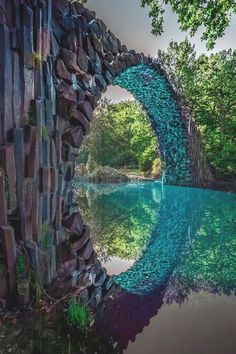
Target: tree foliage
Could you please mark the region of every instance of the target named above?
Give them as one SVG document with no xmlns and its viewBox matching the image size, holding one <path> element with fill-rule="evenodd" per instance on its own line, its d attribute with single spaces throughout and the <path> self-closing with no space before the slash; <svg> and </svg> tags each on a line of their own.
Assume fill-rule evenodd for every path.
<svg viewBox="0 0 236 354">
<path fill-rule="evenodd" d="M 190 30 L 190 34 L 194 35 L 200 26 L 204 26 L 204 31 L 202 36 L 202 40 L 206 40 L 206 45 L 208 49 L 214 48 L 213 47 L 217 38 L 223 36 L 225 31 L 229 24 L 233 13 L 236 14 L 236 4 L 235 0 L 166 0 L 162 1 L 158 0 L 141 0 L 141 7 L 149 6 L 150 10 L 149 15 L 152 19 L 152 31 L 155 35 L 159 35 L 163 33 L 163 27 L 164 19 L 163 15 L 165 11 L 164 6 L 166 5 L 170 5 L 172 9 L 177 15 L 181 30 L 184 31 Z"/>
<path fill-rule="evenodd" d="M 117 168 L 125 166 L 138 167 L 143 171 L 151 170 L 153 162 L 157 156 L 157 143 L 156 138 L 150 126 L 148 119 L 139 104 L 135 101 L 126 101 L 115 104 L 106 99 L 102 99 L 93 119 L 91 132 L 85 140 L 83 145 L 82 154 L 89 156 L 100 165 L 104 166 L 107 165 Z"/>
<path fill-rule="evenodd" d="M 203 54 L 197 57 L 194 47 L 187 39 L 179 44 L 172 41 L 169 45 L 167 51 L 160 51 L 159 56 L 176 90 L 181 93 L 198 124 L 202 137 L 204 146 L 208 159 L 211 164 L 216 175 L 220 177 L 231 176 L 236 176 L 236 79 L 236 51 L 228 50 L 207 56 Z"/>
</svg>

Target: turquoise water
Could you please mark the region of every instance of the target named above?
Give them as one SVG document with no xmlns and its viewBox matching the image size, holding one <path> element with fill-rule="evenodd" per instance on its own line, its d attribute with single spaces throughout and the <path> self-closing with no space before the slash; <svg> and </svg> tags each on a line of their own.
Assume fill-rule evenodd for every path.
<svg viewBox="0 0 236 354">
<path fill-rule="evenodd" d="M 235 354 L 236 340 L 234 333 L 236 323 L 236 195 L 217 191 L 169 186 L 163 186 L 158 182 L 153 183 L 112 185 L 85 185 L 79 187 L 79 200 L 82 213 L 92 229 L 95 245 L 101 259 L 110 273 L 115 274 L 115 281 L 123 289 L 118 297 L 109 301 L 101 316 L 101 327 L 105 333 L 113 338 L 122 352 L 129 354 L 135 353 L 186 354 Z"/>
</svg>

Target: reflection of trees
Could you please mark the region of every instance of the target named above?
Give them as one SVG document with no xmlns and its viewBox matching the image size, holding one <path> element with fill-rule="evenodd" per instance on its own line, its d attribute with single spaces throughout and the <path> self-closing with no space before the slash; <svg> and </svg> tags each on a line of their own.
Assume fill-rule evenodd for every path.
<svg viewBox="0 0 236 354">
<path fill-rule="evenodd" d="M 153 199 L 152 188 L 144 186 L 141 183 L 138 188 L 131 184 L 125 184 L 118 186 L 96 186 L 80 186 L 80 191 L 78 191 L 78 200 L 81 211 L 84 218 L 91 228 L 96 250 L 101 258 L 106 260 L 110 257 L 115 256 L 128 260 L 137 258 L 145 247 L 156 223 L 157 208 L 159 207 L 160 197 Z M 83 193 L 80 192 L 83 187 Z"/>
<path fill-rule="evenodd" d="M 167 302 L 177 301 L 181 303 L 188 295 L 192 291 L 204 290 L 221 293 L 222 291 L 226 293 L 236 289 L 236 219 L 235 196 L 221 193 L 213 193 L 205 207 L 200 229 L 193 243 L 189 245 L 181 263 L 177 267 L 173 276 L 169 281 L 165 298 Z"/>
<path fill-rule="evenodd" d="M 159 210 L 158 223 L 152 237 L 143 253 L 130 269 L 116 278 L 124 290 L 115 298 L 105 303 L 99 318 L 99 328 L 111 335 L 114 340 L 123 348 L 127 347 L 129 341 L 134 340 L 137 333 L 141 332 L 144 326 L 148 325 L 150 320 L 164 303 L 170 304 L 174 302 L 182 304 L 192 291 L 204 290 L 213 293 L 219 293 L 223 292 L 227 294 L 236 289 L 236 222 L 235 195 L 211 191 L 171 187 L 165 187 L 164 194 Z"/>
</svg>

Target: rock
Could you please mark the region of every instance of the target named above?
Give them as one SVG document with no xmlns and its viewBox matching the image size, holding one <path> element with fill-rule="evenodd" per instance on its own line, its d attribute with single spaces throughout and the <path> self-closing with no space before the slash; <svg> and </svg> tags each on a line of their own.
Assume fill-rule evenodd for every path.
<svg viewBox="0 0 236 354">
<path fill-rule="evenodd" d="M 107 62 L 110 63 L 114 61 L 114 55 L 110 52 L 109 52 L 105 54 L 105 57 L 104 57 Z"/>
<path fill-rule="evenodd" d="M 57 192 L 58 188 L 58 170 L 56 168 L 52 167 L 50 167 L 50 181 L 51 183 L 50 188 L 50 192 L 54 193 Z"/>
<path fill-rule="evenodd" d="M 107 291 L 111 290 L 110 289 L 114 284 L 114 280 L 112 276 L 109 276 L 107 275 L 106 281 L 104 285 L 105 285 L 105 290 Z"/>
<path fill-rule="evenodd" d="M 120 53 L 122 52 L 122 48 L 121 41 L 117 38 L 116 38 L 118 49 Z"/>
<path fill-rule="evenodd" d="M 82 103 L 85 99 L 85 95 L 84 91 L 77 83 L 77 82 L 76 80 L 76 84 L 72 85 L 76 88 L 77 96 L 77 103 Z"/>
<path fill-rule="evenodd" d="M 22 16 L 24 25 L 22 26 L 21 35 L 21 46 L 23 50 L 24 60 L 24 65 L 32 67 L 33 63 L 33 10 L 25 4 L 22 4 L 21 9 Z"/>
<path fill-rule="evenodd" d="M 17 204 L 16 197 L 16 168 L 15 164 L 14 145 L 12 144 L 7 144 L 9 145 L 0 146 L 0 155 L 1 167 L 4 167 L 5 172 L 6 170 L 6 175 L 5 175 L 8 182 L 10 205 L 9 204 L 10 209 L 15 209 Z"/>
<path fill-rule="evenodd" d="M 79 109 L 89 121 L 91 121 L 93 114 L 93 109 L 90 103 L 91 102 L 89 102 L 85 100 L 84 102 L 79 104 L 78 107 Z"/>
<path fill-rule="evenodd" d="M 63 136 L 63 140 L 67 141 L 70 145 L 76 148 L 79 148 L 81 145 L 82 144 L 84 135 L 83 130 L 80 126 L 76 126 L 78 127 L 75 127 L 66 132 Z"/>
<path fill-rule="evenodd" d="M 95 58 L 95 54 L 96 54 L 89 38 L 87 37 L 88 38 L 84 39 L 84 48 L 87 53 L 88 57 L 92 60 L 96 59 Z"/>
<path fill-rule="evenodd" d="M 59 54 L 60 50 L 60 48 L 58 42 L 54 33 L 53 33 L 51 37 L 51 52 L 55 59 Z"/>
<path fill-rule="evenodd" d="M 102 70 L 102 64 L 100 59 L 97 53 L 95 53 L 94 59 L 89 61 L 89 71 L 91 74 L 98 73 L 96 74 L 101 74 Z"/>
<path fill-rule="evenodd" d="M 82 48 L 83 46 L 83 37 L 84 37 L 83 33 L 83 29 L 82 24 L 79 18 L 77 17 L 78 18 L 74 18 L 75 30 L 75 32 L 76 34 L 78 47 Z"/>
<path fill-rule="evenodd" d="M 103 48 L 104 53 L 110 52 L 111 51 L 110 42 L 109 44 L 107 37 L 108 39 L 108 34 L 106 33 L 104 37 L 103 37 L 101 41 Z"/>
<path fill-rule="evenodd" d="M 89 240 L 77 253 L 78 257 L 82 259 L 87 260 L 89 259 L 93 251 L 93 245 L 91 240 Z"/>
<path fill-rule="evenodd" d="M 5 263 L 7 267 L 7 269 L 9 281 L 10 290 L 13 291 L 15 285 L 16 275 L 15 271 L 16 257 L 16 249 L 15 236 L 14 229 L 10 226 L 0 226 L 0 239 L 2 240 L 4 253 Z"/>
<path fill-rule="evenodd" d="M 0 225 L 5 225 L 7 222 L 7 209 L 5 195 L 5 182 L 4 171 L 3 173 L 0 169 Z"/>
<path fill-rule="evenodd" d="M 85 93 L 85 100 L 87 100 L 91 105 L 92 109 L 94 109 L 98 106 L 97 105 L 98 100 L 97 99 L 91 92 L 87 91 Z"/>
<path fill-rule="evenodd" d="M 75 212 L 77 213 L 74 213 L 67 218 L 62 220 L 62 222 L 63 226 L 71 232 L 71 233 L 79 236 L 82 235 L 84 229 L 84 225 L 83 220 L 79 212 Z"/>
<path fill-rule="evenodd" d="M 75 2 L 73 5 L 78 15 L 82 15 L 85 11 L 86 10 L 84 6 L 83 7 L 82 3 L 78 2 Z"/>
<path fill-rule="evenodd" d="M 68 33 L 70 34 L 67 33 L 63 36 L 62 41 L 62 47 L 66 49 L 70 50 L 74 52 L 76 51 L 78 45 L 77 38 L 75 30 L 72 31 Z M 73 23 L 74 25 L 74 22 Z"/>
<path fill-rule="evenodd" d="M 36 153 L 38 144 L 38 139 L 37 134 L 36 127 L 28 125 L 25 125 L 24 130 L 24 134 L 25 154 L 25 167 L 26 177 L 31 177 L 31 178 L 35 177 L 36 174 L 37 176 L 38 166 L 38 158 Z"/>
<path fill-rule="evenodd" d="M 95 287 L 102 286 L 106 279 L 107 272 L 105 268 L 102 267 L 98 273 L 97 272 L 96 277 L 94 283 Z"/>
<path fill-rule="evenodd" d="M 100 19 L 96 19 L 97 23 L 100 28 L 102 33 L 102 37 L 104 37 L 107 31 L 107 27 L 104 22 Z"/>
<path fill-rule="evenodd" d="M 104 302 L 108 300 L 109 299 L 113 299 L 117 294 L 119 290 L 119 287 L 114 283 L 107 292 L 104 296 L 103 299 Z"/>
<path fill-rule="evenodd" d="M 93 19 L 95 20 L 92 20 L 92 21 L 88 23 L 87 28 L 88 33 L 93 34 L 95 35 L 97 39 L 102 39 L 103 35 L 103 32 L 97 21 L 97 20 Z"/>
<path fill-rule="evenodd" d="M 88 23 L 94 20 L 96 16 L 96 15 L 94 11 L 91 11 L 87 9 L 85 9 L 84 13 L 83 11 L 83 16 L 87 21 Z"/>
<path fill-rule="evenodd" d="M 87 227 L 86 227 L 82 235 L 73 239 L 73 241 L 71 241 L 71 248 L 73 251 L 77 251 L 81 249 L 90 238 L 90 229 Z"/>
<path fill-rule="evenodd" d="M 103 76 L 107 84 L 108 85 L 112 84 L 115 77 L 108 71 L 105 71 L 105 73 L 103 73 Z"/>
<path fill-rule="evenodd" d="M 57 263 L 60 264 L 64 264 L 65 262 L 77 259 L 77 258 L 76 254 L 74 254 L 66 243 L 63 243 L 56 246 L 57 259 Z"/>
<path fill-rule="evenodd" d="M 69 71 L 75 73 L 82 73 L 78 65 L 77 64 L 77 57 L 76 53 L 72 52 L 71 50 L 65 49 L 61 49 L 60 54 L 61 57 Z"/>
<path fill-rule="evenodd" d="M 88 289 L 81 289 L 83 290 L 77 289 L 76 294 L 78 294 L 78 297 L 81 302 L 85 304 L 87 304 L 89 301 L 89 294 Z"/>
<path fill-rule="evenodd" d="M 107 62 L 109 61 L 104 60 L 103 63 L 103 65 L 107 71 L 109 71 L 112 76 L 115 77 L 116 75 L 116 70 L 114 61 L 111 63 Z"/>
<path fill-rule="evenodd" d="M 24 280 L 18 281 L 17 287 L 18 295 L 18 299 L 19 303 L 21 306 L 25 306 L 28 305 L 30 300 L 29 295 L 29 281 L 26 279 L 22 279 Z"/>
<path fill-rule="evenodd" d="M 24 180 L 23 189 L 23 193 L 22 208 L 24 215 L 24 222 L 25 220 L 24 229 L 24 234 L 22 237 L 24 241 L 32 240 L 32 205 L 33 185 L 33 179 L 28 178 Z"/>
<path fill-rule="evenodd" d="M 73 31 L 75 28 L 75 26 L 72 16 L 68 15 L 69 16 L 65 16 L 65 13 L 64 16 L 62 18 L 60 23 L 63 30 L 66 31 Z"/>
<path fill-rule="evenodd" d="M 56 88 L 59 95 L 59 97 L 63 97 L 66 100 L 77 103 L 77 93 L 73 86 L 67 84 L 65 81 L 61 80 L 59 84 L 58 84 Z"/>
<path fill-rule="evenodd" d="M 95 266 L 96 265 L 98 261 L 97 259 L 97 255 L 95 251 L 93 251 L 90 257 L 86 262 L 86 264 L 85 269 L 88 270 Z"/>
<path fill-rule="evenodd" d="M 58 272 L 57 272 L 60 277 L 66 277 L 73 274 L 76 270 L 77 266 L 77 258 L 76 258 L 68 261 L 63 264 L 59 264 Z"/>
<path fill-rule="evenodd" d="M 111 52 L 115 55 L 117 55 L 119 52 L 118 47 L 117 40 L 113 33 L 109 30 L 108 29 L 107 40 L 108 44 Z"/>
<path fill-rule="evenodd" d="M 91 34 L 90 38 L 91 42 L 92 43 L 95 50 L 99 55 L 101 57 L 103 57 L 104 56 L 102 43 L 101 42 L 97 37 L 95 34 Z"/>
<path fill-rule="evenodd" d="M 0 311 L 3 311 L 6 307 L 6 299 L 0 298 Z"/>
<path fill-rule="evenodd" d="M 102 287 L 96 287 L 93 291 L 90 297 L 89 305 L 93 308 L 95 308 L 96 309 L 102 300 Z"/>
<path fill-rule="evenodd" d="M 66 0 L 57 0 L 54 4 L 56 8 L 61 14 L 61 15 L 66 16 L 69 12 L 69 2 Z"/>
<path fill-rule="evenodd" d="M 42 167 L 40 168 L 41 174 L 41 178 L 40 189 L 42 193 L 45 192 L 50 192 L 50 187 L 51 183 L 50 176 L 50 169 L 46 167 Z"/>
<path fill-rule="evenodd" d="M 56 72 L 58 77 L 65 80 L 70 83 L 72 83 L 72 75 L 68 70 L 62 59 L 58 58 L 56 62 Z"/>
<path fill-rule="evenodd" d="M 77 55 L 77 62 L 81 70 L 83 70 L 85 72 L 89 71 L 88 70 L 89 61 L 86 53 L 83 48 L 78 48 Z"/>
<path fill-rule="evenodd" d="M 122 52 L 127 52 L 128 50 L 126 45 L 123 45 L 121 46 Z"/>
<path fill-rule="evenodd" d="M 106 81 L 104 79 L 102 75 L 96 74 L 94 77 L 95 82 L 96 84 L 99 88 L 99 89 L 102 93 L 106 91 L 107 87 Z"/>
<path fill-rule="evenodd" d="M 78 125 L 78 123 L 82 127 L 85 134 L 89 134 L 88 133 L 90 130 L 90 123 L 86 117 L 81 112 L 77 110 L 73 110 L 71 113 L 71 117 L 70 120 L 71 124 Z"/>
</svg>

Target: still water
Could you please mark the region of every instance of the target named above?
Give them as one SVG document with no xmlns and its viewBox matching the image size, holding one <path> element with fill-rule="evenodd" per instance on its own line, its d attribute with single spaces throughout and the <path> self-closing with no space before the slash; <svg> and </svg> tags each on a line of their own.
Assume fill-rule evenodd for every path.
<svg viewBox="0 0 236 354">
<path fill-rule="evenodd" d="M 159 182 L 150 182 L 142 184 L 100 185 L 77 185 L 78 199 L 82 214 L 91 228 L 96 250 L 101 260 L 110 274 L 114 274 L 116 283 L 123 289 L 116 299 L 111 300 L 101 315 L 100 324 L 103 333 L 112 338 L 120 352 L 129 354 L 236 354 L 236 348 L 236 194 L 199 189 L 168 186 L 162 187 Z"/>
</svg>

